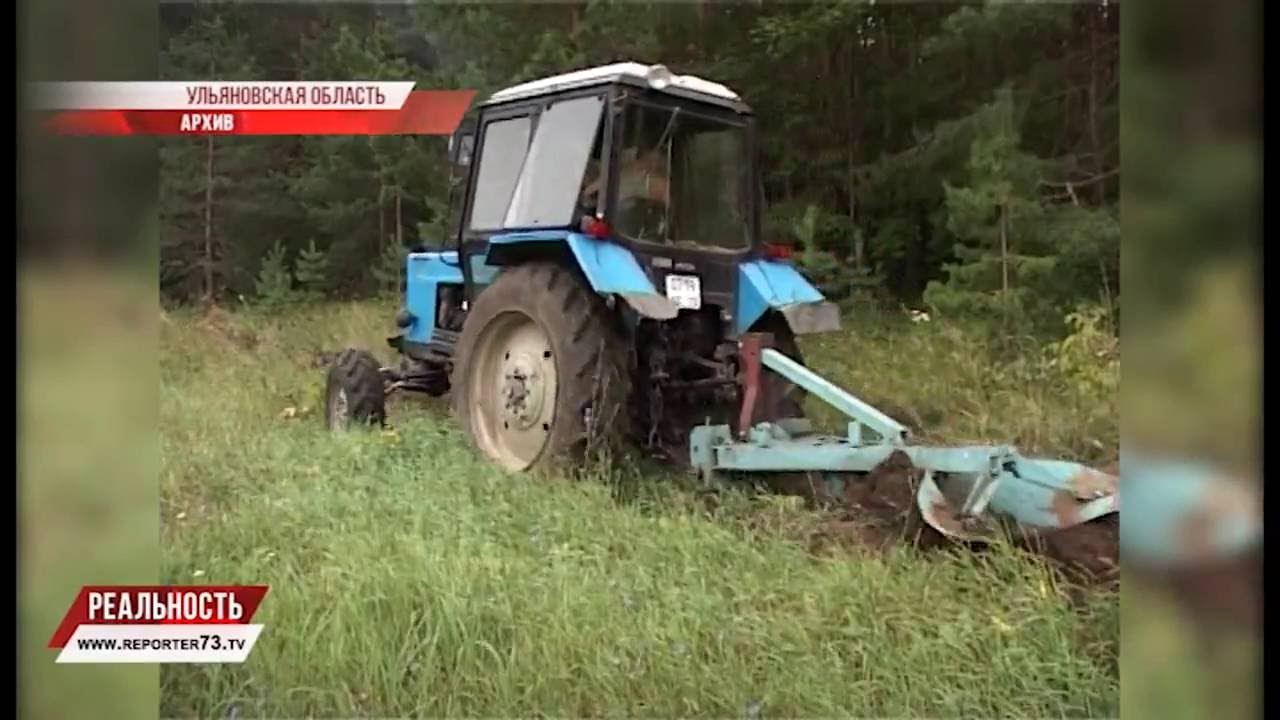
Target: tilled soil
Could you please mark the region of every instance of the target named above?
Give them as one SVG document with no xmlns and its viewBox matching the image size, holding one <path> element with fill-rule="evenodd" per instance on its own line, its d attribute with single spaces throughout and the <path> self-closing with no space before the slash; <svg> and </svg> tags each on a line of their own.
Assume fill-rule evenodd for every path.
<svg viewBox="0 0 1280 720">
<path fill-rule="evenodd" d="M 1031 531 L 1021 533 L 1018 544 L 1025 549 L 1042 554 L 1057 564 L 1067 578 L 1080 585 L 1091 585 L 1098 584 L 1115 587 L 1119 579 L 1119 533 L 1118 516 L 1113 514 L 1093 521 L 1059 531 L 1042 533 Z"/>
</svg>

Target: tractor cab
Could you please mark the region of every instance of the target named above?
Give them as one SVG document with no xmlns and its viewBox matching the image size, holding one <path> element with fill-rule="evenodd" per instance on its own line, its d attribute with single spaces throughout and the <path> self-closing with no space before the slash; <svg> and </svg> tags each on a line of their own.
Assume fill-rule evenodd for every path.
<svg viewBox="0 0 1280 720">
<path fill-rule="evenodd" d="M 660 250 L 716 252 L 731 257 L 743 256 L 757 246 L 758 209 L 753 189 L 753 119 L 750 109 L 725 86 L 686 76 L 674 76 L 662 66 L 619 63 L 526 83 L 496 92 L 471 113 L 451 140 L 453 163 L 467 181 L 463 213 L 466 223 L 455 230 L 463 244 L 484 240 L 503 232 L 558 229 L 575 230 L 656 255 Z"/>
<path fill-rule="evenodd" d="M 470 111 L 450 140 L 450 158 L 454 175 L 449 240 L 462 259 L 467 298 L 472 300 L 500 268 L 539 252 L 577 252 L 589 242 L 608 242 L 605 257 L 625 252 L 642 278 L 627 279 L 623 270 L 608 268 L 611 281 L 642 316 L 667 320 L 684 309 L 716 308 L 735 332 L 747 329 L 736 317 L 742 263 L 764 259 L 760 235 L 760 187 L 755 160 L 755 120 L 751 110 L 736 93 L 718 83 L 686 75 L 675 75 L 663 66 L 626 63 L 606 65 L 520 84 L 498 91 Z M 749 320 L 758 320 L 763 308 L 748 308 Z M 822 319 L 832 325 L 836 315 L 829 311 Z"/>
</svg>

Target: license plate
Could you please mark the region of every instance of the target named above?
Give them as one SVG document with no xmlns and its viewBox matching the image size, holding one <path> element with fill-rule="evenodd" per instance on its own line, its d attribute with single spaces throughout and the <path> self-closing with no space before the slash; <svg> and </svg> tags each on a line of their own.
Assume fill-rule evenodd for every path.
<svg viewBox="0 0 1280 720">
<path fill-rule="evenodd" d="M 697 310 L 701 308 L 701 299 L 700 278 L 696 276 L 674 275 L 668 274 L 665 279 L 666 287 L 666 296 L 677 308 Z"/>
</svg>

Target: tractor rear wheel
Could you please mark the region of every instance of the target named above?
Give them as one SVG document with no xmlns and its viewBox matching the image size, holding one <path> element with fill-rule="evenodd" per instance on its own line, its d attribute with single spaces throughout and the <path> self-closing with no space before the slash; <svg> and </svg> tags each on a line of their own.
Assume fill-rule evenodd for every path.
<svg viewBox="0 0 1280 720">
<path fill-rule="evenodd" d="M 587 287 L 573 271 L 554 263 L 529 263 L 504 271 L 476 300 L 468 314 L 457 346 L 452 383 L 454 408 L 461 425 L 479 451 L 501 467 L 517 472 L 529 469 L 615 436 L 628 394 L 625 345 L 602 298 Z"/>
<path fill-rule="evenodd" d="M 330 431 L 344 431 L 354 424 L 371 425 L 383 425 L 386 417 L 384 383 L 379 362 L 369 352 L 355 349 L 347 349 L 338 354 L 329 370 L 326 387 L 326 424 Z"/>
</svg>

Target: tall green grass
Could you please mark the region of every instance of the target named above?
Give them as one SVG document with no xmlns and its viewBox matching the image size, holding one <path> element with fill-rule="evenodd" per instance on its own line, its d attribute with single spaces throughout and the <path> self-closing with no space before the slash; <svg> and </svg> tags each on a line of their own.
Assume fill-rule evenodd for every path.
<svg viewBox="0 0 1280 720">
<path fill-rule="evenodd" d="M 906 317 L 888 316 L 872 308 L 854 308 L 844 314 L 845 332 L 805 337 L 801 347 L 807 363 L 859 396 L 911 427 L 921 440 L 949 444 L 1014 443 L 1022 452 L 1102 465 L 1117 461 L 1119 441 L 1119 364 L 1113 337 L 1097 326 L 1095 318 L 1083 317 L 1076 333 L 1062 343 L 1046 344 L 1037 338 L 993 335 L 985 328 L 967 328 L 943 322 L 911 323 Z M 814 406 L 810 413 L 840 427 L 835 412 L 824 406 Z"/>
<path fill-rule="evenodd" d="M 642 475 L 640 501 L 620 502 L 606 481 L 506 475 L 474 457 L 440 401 L 396 402 L 389 431 L 330 436 L 319 419 L 324 370 L 314 367 L 315 354 L 353 344 L 380 349 L 393 303 L 331 305 L 275 318 L 245 313 L 220 316 L 168 315 L 162 338 L 162 523 L 165 582 L 266 583 L 272 587 L 257 617 L 267 626 L 247 663 L 236 666 L 166 666 L 162 675 L 162 714 L 169 716 L 798 716 L 1116 716 L 1118 616 L 1114 597 L 1101 596 L 1085 609 L 1069 609 L 1042 564 L 1002 548 L 981 557 L 909 551 L 816 557 L 782 528 L 816 520 L 788 503 L 732 498 L 715 514 L 660 476 Z M 980 399 L 963 374 L 923 380 L 967 365 L 908 351 L 928 344 L 904 326 L 877 337 L 856 331 L 806 347 L 810 363 L 871 398 L 904 397 L 908 407 L 938 414 L 937 434 L 1016 436 L 1044 449 L 1072 447 L 1064 422 L 1059 435 L 1027 436 L 1034 411 L 1051 417 L 1058 406 L 1048 395 L 1013 409 Z M 960 412 L 949 412 L 947 394 L 970 393 Z"/>
</svg>

